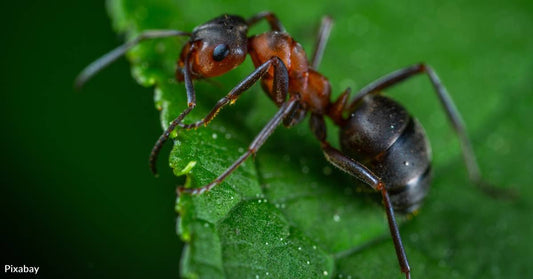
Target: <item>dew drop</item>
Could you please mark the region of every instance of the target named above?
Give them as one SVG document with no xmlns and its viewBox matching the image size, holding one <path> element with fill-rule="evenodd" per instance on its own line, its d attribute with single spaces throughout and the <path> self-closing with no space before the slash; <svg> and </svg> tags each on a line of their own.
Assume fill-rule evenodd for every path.
<svg viewBox="0 0 533 279">
<path fill-rule="evenodd" d="M 315 251 L 317 247 L 315 246 L 317 245 L 313 245 L 313 248 Z"/>
<path fill-rule="evenodd" d="M 303 247 L 298 247 L 298 251 L 299 249 L 301 252 L 302 248 Z"/>
<path fill-rule="evenodd" d="M 328 275 L 328 272 L 327 271 L 323 271 L 323 275 L 326 276 Z"/>
<path fill-rule="evenodd" d="M 339 222 L 340 220 L 340 216 L 337 214 L 336 213 L 333 217 L 333 219 L 335 222 Z"/>
<path fill-rule="evenodd" d="M 302 169 L 302 173 L 306 174 L 309 173 L 309 167 L 307 166 L 303 166 Z"/>
<path fill-rule="evenodd" d="M 309 265 L 310 263 L 310 261 L 305 262 Z"/>
<path fill-rule="evenodd" d="M 225 136 L 226 139 L 231 139 L 232 136 L 230 135 L 232 134 L 226 133 Z"/>
<path fill-rule="evenodd" d="M 409 166 L 410 163 L 408 161 L 404 161 L 403 163 L 405 166 Z"/>
<path fill-rule="evenodd" d="M 213 133 L 212 136 L 213 139 L 217 139 L 218 135 L 215 133 Z"/>
</svg>

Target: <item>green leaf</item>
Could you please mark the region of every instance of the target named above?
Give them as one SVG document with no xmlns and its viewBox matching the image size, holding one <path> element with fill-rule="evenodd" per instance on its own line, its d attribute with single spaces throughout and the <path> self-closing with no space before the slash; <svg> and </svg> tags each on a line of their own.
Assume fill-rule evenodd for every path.
<svg viewBox="0 0 533 279">
<path fill-rule="evenodd" d="M 197 25 L 226 12 L 249 16 L 266 8 L 276 12 L 291 34 L 310 51 L 321 14 L 328 13 L 337 20 L 320 70 L 331 79 L 336 97 L 348 86 L 357 89 L 388 72 L 423 60 L 433 65 L 446 84 L 468 124 L 480 163 L 488 180 L 500 187 L 514 188 L 524 197 L 512 202 L 489 198 L 476 190 L 467 179 L 456 138 L 452 133 L 426 78 L 416 78 L 390 90 L 389 93 L 406 105 L 424 124 L 433 144 L 435 177 L 432 190 L 421 213 L 403 224 L 401 231 L 411 265 L 413 278 L 501 278 L 526 278 L 532 274 L 526 263 L 533 248 L 528 236 L 533 235 L 532 218 L 531 187 L 525 187 L 533 166 L 530 159 L 522 161 L 520 169 L 514 168 L 519 158 L 532 151 L 531 136 L 526 132 L 531 126 L 522 107 L 515 108 L 515 102 L 533 101 L 531 95 L 521 95 L 531 84 L 532 56 L 530 49 L 533 39 L 524 37 L 521 32 L 532 21 L 516 2 L 501 9 L 500 2 L 473 2 L 459 6 L 438 1 L 413 4 L 392 4 L 387 1 L 343 1 L 332 3 L 310 3 L 306 1 L 272 1 L 253 6 L 247 1 L 169 1 L 115 0 L 107 2 L 115 29 L 131 38 L 147 29 L 175 29 L 189 31 Z M 250 158 L 220 185 L 205 194 L 196 196 L 182 195 L 177 202 L 179 235 L 187 244 L 182 256 L 181 276 L 192 278 L 402 278 L 381 207 L 371 196 L 359 192 L 356 182 L 327 163 L 306 124 L 290 129 L 278 128 L 254 159 Z M 232 106 L 225 108 L 209 126 L 189 131 L 177 131 L 169 162 L 176 175 L 186 174 L 188 187 L 197 187 L 209 183 L 239 157 L 277 108 L 255 85 Z M 161 112 L 162 127 L 166 127 L 186 106 L 185 88 L 174 80 L 175 63 L 186 38 L 168 38 L 143 43 L 128 54 L 134 76 L 143 86 L 155 86 L 155 105 Z M 185 120 L 191 122 L 202 118 L 221 97 L 254 69 L 248 60 L 237 69 L 215 80 L 219 86 L 203 82 L 195 83 L 198 106 Z M 329 137 L 332 142 L 337 142 L 336 128 L 328 122 Z M 254 34 L 266 30 L 266 24 L 251 29 Z M 483 33 L 489 26 L 492 33 Z"/>
</svg>

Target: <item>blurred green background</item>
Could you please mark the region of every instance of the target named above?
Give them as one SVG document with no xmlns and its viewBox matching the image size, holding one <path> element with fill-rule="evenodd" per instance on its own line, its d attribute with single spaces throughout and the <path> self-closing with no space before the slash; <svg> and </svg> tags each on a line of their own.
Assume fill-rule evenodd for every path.
<svg viewBox="0 0 533 279">
<path fill-rule="evenodd" d="M 77 73 L 92 60 L 121 43 L 122 39 L 113 32 L 102 1 L 33 1 L 4 4 L 5 15 L 1 19 L 5 34 L 0 47 L 2 63 L 2 117 L 4 121 L 2 183 L 2 233 L 4 264 L 41 266 L 40 277 L 108 278 L 177 277 L 181 252 L 179 240 L 175 233 L 174 190 L 178 182 L 160 160 L 160 178 L 154 179 L 147 168 L 147 155 L 160 131 L 159 113 L 154 109 L 152 89 L 139 87 L 131 77 L 128 64 L 122 59 L 90 82 L 80 94 L 72 91 L 72 83 Z M 347 86 L 357 89 L 381 75 L 397 68 L 421 61 L 430 62 L 440 74 L 463 114 L 479 156 L 481 167 L 492 182 L 518 189 L 523 196 L 516 206 L 505 204 L 501 210 L 512 210 L 509 220 L 510 226 L 532 232 L 531 176 L 533 165 L 530 158 L 533 153 L 532 126 L 529 120 L 533 103 L 533 9 L 531 1 L 435 1 L 395 3 L 388 1 L 333 1 L 329 3 L 301 1 L 175 1 L 183 10 L 183 27 L 190 28 L 224 11 L 248 16 L 258 11 L 268 9 L 277 12 L 289 31 L 308 48 L 312 45 L 316 25 L 322 14 L 331 14 L 337 22 L 320 69 L 331 79 L 334 89 L 339 92 Z M 394 91 L 403 94 L 395 94 L 425 124 L 433 145 L 437 171 L 443 174 L 462 167 L 457 147 L 445 121 L 431 94 L 421 95 L 416 92 L 431 90 L 425 79 L 418 79 Z M 523 262 L 512 266 L 514 274 L 532 275 L 531 269 Z M 531 245 L 525 245 L 517 257 L 518 261 L 532 255 Z M 441 189 L 432 191 L 433 197 L 449 198 L 441 179 Z M 517 248 L 526 232 L 513 232 L 519 236 L 510 245 Z M 484 208 L 471 208 L 465 203 L 463 213 L 468 216 L 471 210 L 482 212 Z M 486 273 L 497 279 L 505 270 L 492 270 Z M 169 146 L 161 154 L 168 154 Z M 494 230 L 507 230 L 500 226 Z"/>
<path fill-rule="evenodd" d="M 131 77 L 128 63 L 123 59 L 108 69 L 79 93 L 73 90 L 73 81 L 78 72 L 95 58 L 121 43 L 122 39 L 113 32 L 103 1 L 32 1 L 28 2 L 11 2 L 2 19 L 6 34 L 2 40 L 2 117 L 4 121 L 2 181 L 2 244 L 3 264 L 23 264 L 41 266 L 39 275 L 44 278 L 144 278 L 156 275 L 177 278 L 181 250 L 175 231 L 175 219 L 174 206 L 176 181 L 171 177 L 168 168 L 161 167 L 162 176 L 156 180 L 150 173 L 147 162 L 150 149 L 161 131 L 158 113 L 154 108 L 152 90 L 138 86 Z"/>
</svg>

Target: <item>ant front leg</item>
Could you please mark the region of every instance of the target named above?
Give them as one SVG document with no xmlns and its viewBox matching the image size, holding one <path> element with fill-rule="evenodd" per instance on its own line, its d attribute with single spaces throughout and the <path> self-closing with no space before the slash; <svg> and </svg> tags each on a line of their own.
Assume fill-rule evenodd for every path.
<svg viewBox="0 0 533 279">
<path fill-rule="evenodd" d="M 190 55 L 191 51 L 185 58 L 185 67 L 182 69 L 187 96 L 188 105 L 186 109 L 176 118 L 172 121 L 162 135 L 158 139 L 151 151 L 149 159 L 149 165 L 151 170 L 154 175 L 157 175 L 156 161 L 159 153 L 163 145 L 166 141 L 169 138 L 170 134 L 181 121 L 193 110 L 196 105 L 196 97 L 192 79 L 189 66 Z"/>
<path fill-rule="evenodd" d="M 513 194 L 498 189 L 490 185 L 483 181 L 478 163 L 470 141 L 467 135 L 466 128 L 461 116 L 449 94 L 436 73 L 428 64 L 421 63 L 398 70 L 386 75 L 371 83 L 359 91 L 354 98 L 348 109 L 350 111 L 354 109 L 358 102 L 368 94 L 377 94 L 382 90 L 397 84 L 407 79 L 419 74 L 426 74 L 429 78 L 434 88 L 438 98 L 459 139 L 462 151 L 463 158 L 469 175 L 469 179 L 483 191 L 494 197 L 509 197 Z"/>
<path fill-rule="evenodd" d="M 249 75 L 229 92 L 226 96 L 219 100 L 210 112 L 201 120 L 191 124 L 186 124 L 182 123 L 183 118 L 195 107 L 195 96 L 191 78 L 187 67 L 184 68 L 184 76 L 189 104 L 188 108 L 185 110 L 174 120 L 160 137 L 152 149 L 150 156 L 150 166 L 154 175 L 156 172 L 156 163 L 158 155 L 164 143 L 169 138 L 170 134 L 178 125 L 186 130 L 196 128 L 202 125 L 206 125 L 215 117 L 219 110 L 228 104 L 235 102 L 237 98 L 265 75 L 271 67 L 273 67 L 275 76 L 273 86 L 273 95 L 275 100 L 281 104 L 285 101 L 288 89 L 288 81 L 289 79 L 287 70 L 283 62 L 277 57 L 273 57 L 258 67 Z"/>
<path fill-rule="evenodd" d="M 332 164 L 343 171 L 355 177 L 368 185 L 377 191 L 381 192 L 383 202 L 387 216 L 388 224 L 401 270 L 406 275 L 406 279 L 410 279 L 410 269 L 407 257 L 402 242 L 397 223 L 395 219 L 394 210 L 391 203 L 388 192 L 384 183 L 374 173 L 361 163 L 346 156 L 340 151 L 329 144 L 326 139 L 326 126 L 322 115 L 312 114 L 310 120 L 311 129 L 318 140 L 320 141 L 322 149 L 327 160 Z"/>
</svg>

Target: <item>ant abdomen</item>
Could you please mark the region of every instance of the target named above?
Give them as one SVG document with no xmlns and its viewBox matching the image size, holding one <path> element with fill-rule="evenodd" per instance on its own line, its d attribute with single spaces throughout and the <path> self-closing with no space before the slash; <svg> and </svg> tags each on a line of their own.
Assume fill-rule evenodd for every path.
<svg viewBox="0 0 533 279">
<path fill-rule="evenodd" d="M 384 182 L 389 193 L 395 212 L 409 213 L 418 209 L 427 194 L 431 177 L 431 152 L 429 143 L 422 125 L 414 118 L 409 115 L 405 108 L 393 100 L 381 95 L 368 95 L 360 101 L 351 113 L 345 124 L 340 128 L 340 141 L 342 150 L 350 157 L 361 162 L 366 166 Z"/>
</svg>

